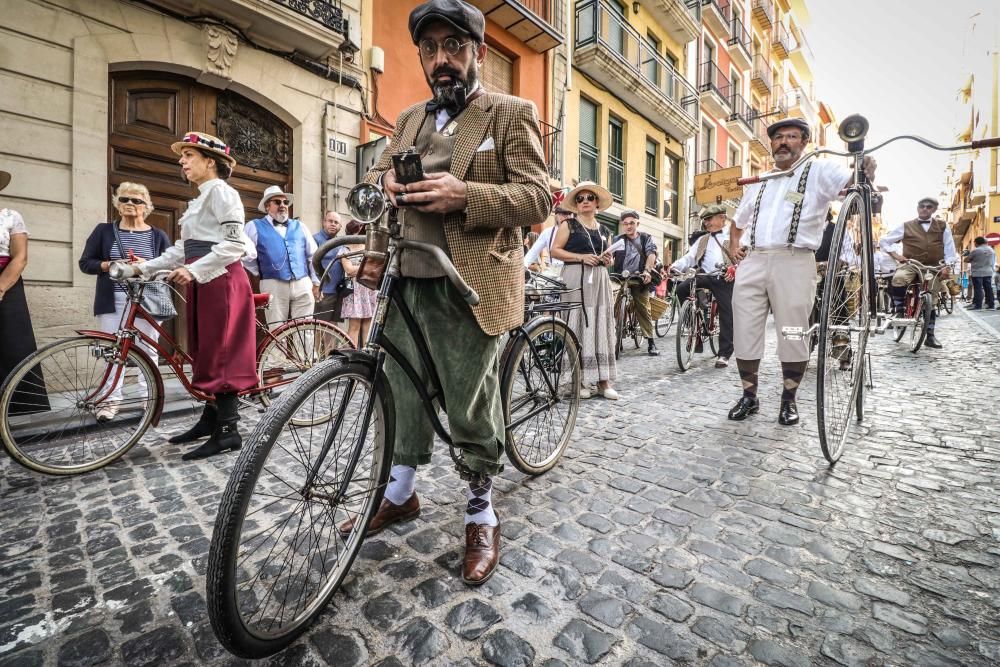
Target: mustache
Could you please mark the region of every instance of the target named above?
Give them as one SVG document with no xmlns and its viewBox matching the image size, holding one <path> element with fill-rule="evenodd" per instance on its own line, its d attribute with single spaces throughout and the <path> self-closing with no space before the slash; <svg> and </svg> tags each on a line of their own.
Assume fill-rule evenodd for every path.
<svg viewBox="0 0 1000 667">
<path fill-rule="evenodd" d="M 437 78 L 446 75 L 458 80 L 462 80 L 463 78 L 461 73 L 453 68 L 446 65 L 444 65 L 432 71 L 432 78 Z"/>
</svg>

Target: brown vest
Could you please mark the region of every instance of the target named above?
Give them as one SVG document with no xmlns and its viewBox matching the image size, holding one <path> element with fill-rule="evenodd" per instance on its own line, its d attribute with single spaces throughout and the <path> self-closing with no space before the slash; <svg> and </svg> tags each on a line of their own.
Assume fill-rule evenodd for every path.
<svg viewBox="0 0 1000 667">
<path fill-rule="evenodd" d="M 711 234 L 705 233 L 698 241 L 694 268 L 699 271 L 703 260 L 707 250 L 708 243 L 712 242 L 711 239 Z M 731 263 L 728 253 L 723 246 L 722 255 L 723 253 L 723 264 L 728 267 Z M 720 241 L 720 246 L 722 246 L 722 242 Z"/>
<path fill-rule="evenodd" d="M 924 231 L 922 224 L 919 220 L 915 219 L 905 223 L 902 242 L 903 246 L 902 253 L 905 257 L 914 259 L 926 265 L 934 265 L 944 259 L 944 243 L 943 236 L 945 229 L 945 223 L 939 219 L 933 219 L 927 231 Z"/>
<path fill-rule="evenodd" d="M 436 130 L 435 113 L 427 113 L 423 124 L 414 141 L 414 145 L 421 156 L 422 169 L 424 173 L 449 171 L 457 133 L 453 131 L 450 136 L 446 136 Z M 450 256 L 444 229 L 444 214 L 423 213 L 414 209 L 403 208 L 403 238 L 428 243 L 439 247 Z M 403 276 L 419 278 L 431 278 L 445 276 L 444 272 L 435 264 L 430 262 L 422 252 L 403 252 L 401 258 L 401 272 Z M 452 121 L 448 122 L 443 129 L 447 129 Z"/>
</svg>

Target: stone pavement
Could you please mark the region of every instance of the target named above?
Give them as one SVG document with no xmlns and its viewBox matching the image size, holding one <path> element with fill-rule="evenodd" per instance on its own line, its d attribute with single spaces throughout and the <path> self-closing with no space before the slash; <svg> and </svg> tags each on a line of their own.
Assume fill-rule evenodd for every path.
<svg viewBox="0 0 1000 667">
<path fill-rule="evenodd" d="M 620 402 L 585 401 L 575 441 L 559 467 L 535 480 L 508 469 L 494 495 L 503 523 L 504 548 L 501 569 L 486 587 L 470 591 L 457 577 L 464 492 L 443 451 L 417 474 L 424 515 L 369 541 L 341 593 L 317 625 L 287 651 L 262 665 L 483 665 L 670 664 L 753 665 L 986 665 L 1000 662 L 1000 470 L 1000 422 L 988 398 L 1000 371 L 996 340 L 963 315 L 942 316 L 938 332 L 947 349 L 910 354 L 885 336 L 873 341 L 874 387 L 860 438 L 832 471 L 820 456 L 815 430 L 811 372 L 801 393 L 802 425 L 786 429 L 776 424 L 779 384 L 772 348 L 762 370 L 762 413 L 741 424 L 727 421 L 724 414 L 739 392 L 735 368 L 717 372 L 704 357 L 686 374 L 676 372 L 671 337 L 656 360 L 632 351 L 621 362 Z M 184 463 L 165 437 L 190 421 L 174 417 L 117 465 L 71 479 L 45 478 L 20 468 L 4 457 L 0 466 L 0 665 L 242 665 L 221 650 L 207 621 L 204 597 L 206 558 L 217 504 L 235 456 L 223 456 L 206 464 Z"/>
</svg>

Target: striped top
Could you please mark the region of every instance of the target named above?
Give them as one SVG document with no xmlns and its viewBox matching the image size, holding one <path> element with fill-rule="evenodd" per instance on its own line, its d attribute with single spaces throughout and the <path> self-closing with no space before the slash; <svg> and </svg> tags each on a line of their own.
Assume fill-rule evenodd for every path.
<svg viewBox="0 0 1000 667">
<path fill-rule="evenodd" d="M 119 226 L 120 239 L 124 250 L 124 257 L 117 242 L 112 243 L 109 255 L 110 260 L 127 260 L 130 249 L 137 257 L 149 260 L 155 257 L 153 228 L 141 231 L 132 231 L 124 229 Z M 114 286 L 115 291 L 124 292 L 125 288 L 122 283 L 116 282 Z"/>
</svg>

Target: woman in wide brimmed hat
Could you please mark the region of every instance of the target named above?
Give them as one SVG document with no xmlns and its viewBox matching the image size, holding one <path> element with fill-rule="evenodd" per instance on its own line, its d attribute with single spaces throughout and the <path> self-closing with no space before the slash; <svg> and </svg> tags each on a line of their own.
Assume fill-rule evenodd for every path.
<svg viewBox="0 0 1000 667">
<path fill-rule="evenodd" d="M 22 274 L 27 265 L 28 233 L 23 217 L 17 211 L 0 207 L 0 342 L 0 385 L 20 362 L 37 350 L 23 283 Z M 27 414 L 47 410 L 49 406 L 43 380 L 37 371 L 25 377 L 15 392 L 9 410 L 10 414 Z M 11 174 L 0 170 L 0 191 L 10 183 Z"/>
<path fill-rule="evenodd" d="M 583 307 L 569 311 L 567 322 L 577 335 L 581 345 L 583 384 L 580 397 L 589 398 L 592 394 L 591 384 L 596 383 L 596 392 L 611 401 L 619 397 L 612 385 L 616 378 L 615 337 L 612 290 L 606 267 L 611 265 L 612 259 L 607 251 L 611 244 L 610 234 L 600 226 L 595 214 L 610 207 L 612 203 L 611 192 L 596 183 L 584 181 L 568 192 L 562 206 L 575 214 L 556 234 L 551 250 L 552 257 L 565 262 L 561 277 L 570 288 L 577 289 Z"/>
<path fill-rule="evenodd" d="M 226 183 L 236 164 L 228 146 L 216 137 L 198 132 L 190 132 L 170 147 L 178 154 L 183 179 L 198 186 L 199 192 L 180 219 L 181 240 L 159 257 L 139 265 L 139 270 L 146 276 L 161 270 L 172 270 L 167 279 L 179 286 L 187 285 L 188 350 L 193 358 L 193 384 L 196 389 L 215 396 L 215 403 L 207 402 L 199 420 L 192 429 L 169 440 L 174 443 L 187 442 L 208 436 L 209 440 L 183 456 L 185 460 L 202 458 L 240 447 L 242 442 L 238 430 L 237 393 L 257 385 L 255 362 L 255 317 L 250 284 L 239 260 L 246 254 L 256 257 L 256 249 L 244 234 L 244 208 L 238 192 Z"/>
</svg>

